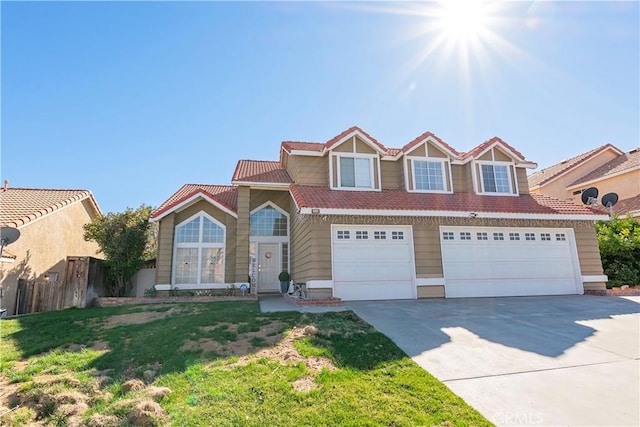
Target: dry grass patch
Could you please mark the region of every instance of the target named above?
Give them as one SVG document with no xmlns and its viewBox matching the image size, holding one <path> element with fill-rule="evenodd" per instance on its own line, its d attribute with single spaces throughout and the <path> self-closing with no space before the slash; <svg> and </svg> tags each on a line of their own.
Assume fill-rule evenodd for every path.
<svg viewBox="0 0 640 427">
<path fill-rule="evenodd" d="M 103 329 L 109 329 L 125 325 L 138 324 L 142 324 L 165 318 L 175 314 L 177 310 L 171 308 L 170 310 L 158 312 L 156 311 L 139 312 L 115 315 L 106 318 L 103 324 Z"/>
</svg>

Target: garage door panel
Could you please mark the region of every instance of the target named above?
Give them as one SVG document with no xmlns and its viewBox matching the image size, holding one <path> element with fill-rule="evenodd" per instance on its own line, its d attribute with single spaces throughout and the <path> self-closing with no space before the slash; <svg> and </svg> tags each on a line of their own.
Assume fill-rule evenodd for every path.
<svg viewBox="0 0 640 427">
<path fill-rule="evenodd" d="M 332 244 L 334 295 L 344 300 L 406 299 L 415 298 L 415 269 L 413 265 L 412 238 L 411 227 L 403 226 L 394 227 L 382 226 L 335 226 L 332 230 L 333 240 Z M 368 238 L 355 239 L 355 236 L 366 234 Z M 373 239 L 377 235 L 384 235 L 386 239 Z"/>
<path fill-rule="evenodd" d="M 572 233 L 567 229 L 544 229 L 508 227 L 441 227 L 441 245 L 446 297 L 497 296 L 572 294 L 581 293 L 578 262 L 576 258 L 575 242 L 571 239 Z M 503 240 L 494 240 L 494 235 L 502 236 Z M 487 236 L 487 240 L 480 240 L 481 235 Z M 517 236 L 521 240 L 509 240 Z"/>
</svg>

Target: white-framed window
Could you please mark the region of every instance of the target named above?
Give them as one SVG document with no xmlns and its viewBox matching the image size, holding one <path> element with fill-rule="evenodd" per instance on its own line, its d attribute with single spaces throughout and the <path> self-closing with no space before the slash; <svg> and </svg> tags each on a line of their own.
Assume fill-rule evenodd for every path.
<svg viewBox="0 0 640 427">
<path fill-rule="evenodd" d="M 374 231 L 374 240 L 386 240 L 386 231 Z"/>
<path fill-rule="evenodd" d="M 460 232 L 460 240 L 471 240 L 471 233 L 469 232 Z"/>
<path fill-rule="evenodd" d="M 337 233 L 337 239 L 342 240 L 348 240 L 350 237 L 350 232 L 347 230 L 338 230 Z"/>
<path fill-rule="evenodd" d="M 500 232 L 494 232 L 493 235 L 493 240 L 498 241 L 503 241 L 504 239 L 504 233 Z"/>
<path fill-rule="evenodd" d="M 566 237 L 565 233 L 556 233 L 556 241 L 566 241 Z"/>
<path fill-rule="evenodd" d="M 534 241 L 536 240 L 535 233 L 525 233 L 525 240 L 528 241 Z"/>
<path fill-rule="evenodd" d="M 511 180 L 509 170 L 510 169 L 508 165 L 489 164 L 482 164 L 481 167 L 482 191 L 486 193 L 511 193 Z"/>
<path fill-rule="evenodd" d="M 549 241 L 551 240 L 551 236 L 550 233 L 540 233 L 540 239 L 543 241 Z"/>
<path fill-rule="evenodd" d="M 510 232 L 509 235 L 509 239 L 512 241 L 519 241 L 520 239 L 520 233 L 514 232 Z"/>
<path fill-rule="evenodd" d="M 402 231 L 392 231 L 392 240 L 404 240 L 404 232 Z"/>
<path fill-rule="evenodd" d="M 454 234 L 453 232 L 443 232 L 443 240 L 453 240 L 455 239 Z"/>
<path fill-rule="evenodd" d="M 273 206 L 268 204 L 263 207 L 250 214 L 250 236 L 288 236 L 288 217 Z"/>
<path fill-rule="evenodd" d="M 367 240 L 368 238 L 368 231 L 356 231 L 356 236 L 355 234 L 356 240 Z"/>
<path fill-rule="evenodd" d="M 206 213 L 202 211 L 177 225 L 176 225 L 174 250 L 173 283 L 177 285 L 182 284 L 201 284 L 224 283 L 225 247 L 226 229 L 224 225 Z"/>
<path fill-rule="evenodd" d="M 340 155 L 336 157 L 338 170 L 337 174 L 338 182 L 335 187 L 349 189 L 374 189 L 374 157 L 367 155 Z"/>
<path fill-rule="evenodd" d="M 484 241 L 488 240 L 488 236 L 487 232 L 477 232 L 477 240 Z"/>
<path fill-rule="evenodd" d="M 412 163 L 413 167 L 414 189 L 424 191 L 445 191 L 445 182 L 443 162 L 439 161 L 421 160 L 413 160 Z"/>
</svg>

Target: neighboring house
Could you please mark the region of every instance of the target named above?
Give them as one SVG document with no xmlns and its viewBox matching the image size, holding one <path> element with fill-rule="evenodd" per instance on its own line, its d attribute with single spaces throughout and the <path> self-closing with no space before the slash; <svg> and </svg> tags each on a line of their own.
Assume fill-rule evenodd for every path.
<svg viewBox="0 0 640 427">
<path fill-rule="evenodd" d="M 4 188 L 0 189 L 0 225 L 17 228 L 20 232 L 20 238 L 15 242 L 7 246 L 0 264 L 0 281 L 3 297 L 1 303 L 9 315 L 13 315 L 15 311 L 18 283 L 19 279 L 53 283 L 64 281 L 67 256 L 94 256 L 99 252 L 96 242 L 88 242 L 83 239 L 83 225 L 102 213 L 90 191 L 84 190 L 35 189 L 31 188 L 9 188 L 6 182 Z"/>
<path fill-rule="evenodd" d="M 595 187 L 599 190 L 599 203 L 602 196 L 611 192 L 618 194 L 620 200 L 612 210 L 620 216 L 629 214 L 635 217 L 640 217 L 640 147 L 625 153 L 609 143 L 592 150 L 531 174 L 528 178 L 529 186 L 531 193 L 542 194 L 577 203 L 581 203 L 581 194 L 586 188 Z"/>
<path fill-rule="evenodd" d="M 530 195 L 525 169 L 537 167 L 512 146 L 495 137 L 462 154 L 431 133 L 423 134 L 401 148 L 388 148 L 359 128 L 353 126 L 325 143 L 283 141 L 278 161 L 239 160 L 230 185 L 186 184 L 151 214 L 151 220 L 160 222 L 156 282 L 157 290 L 225 288 L 227 282 L 251 282 L 252 292 L 278 292 L 278 272 L 289 270 L 295 282 L 305 284 L 309 298 L 337 297 L 346 300 L 402 299 L 433 297 L 452 297 L 581 294 L 586 290 L 605 289 L 606 278 L 603 274 L 593 222 L 608 217 L 588 207 L 545 196 Z"/>
</svg>

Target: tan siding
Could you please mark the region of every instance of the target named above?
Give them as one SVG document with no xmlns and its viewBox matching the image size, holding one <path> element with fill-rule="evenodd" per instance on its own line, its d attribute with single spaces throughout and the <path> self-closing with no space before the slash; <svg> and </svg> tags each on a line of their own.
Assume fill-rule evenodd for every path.
<svg viewBox="0 0 640 427">
<path fill-rule="evenodd" d="M 172 265 L 175 223 L 175 214 L 172 213 L 161 220 L 159 224 L 158 245 L 156 265 L 156 284 L 171 284 Z"/>
<path fill-rule="evenodd" d="M 403 188 L 403 160 L 398 160 L 396 161 L 381 161 L 382 189 L 396 189 Z"/>
<path fill-rule="evenodd" d="M 414 189 L 413 180 L 413 160 L 409 159 L 407 161 L 407 187 L 409 191 L 415 190 Z"/>
<path fill-rule="evenodd" d="M 330 149 L 337 152 L 343 152 L 351 153 L 354 151 L 353 144 L 354 139 L 353 138 L 349 138 L 349 139 L 343 142 L 342 144 L 335 146 L 334 146 Z"/>
<path fill-rule="evenodd" d="M 332 156 L 332 182 L 334 187 L 338 187 L 338 161 L 336 156 Z"/>
<path fill-rule="evenodd" d="M 287 191 L 258 190 L 257 190 L 253 189 L 250 193 L 250 201 L 249 210 L 252 211 L 267 202 L 272 202 L 283 210 L 288 213 L 290 209 L 291 197 Z"/>
<path fill-rule="evenodd" d="M 492 155 L 492 150 L 490 150 L 481 156 L 476 159 L 480 160 L 484 160 L 489 161 L 493 160 Z"/>
<path fill-rule="evenodd" d="M 302 156 L 290 155 L 283 151 L 283 159 L 286 158 L 285 164 L 285 168 L 287 172 L 293 181 L 296 182 L 297 164 Z"/>
<path fill-rule="evenodd" d="M 469 163 L 464 165 L 451 165 L 452 170 L 453 184 L 453 191 L 456 193 L 468 193 L 473 192 L 473 185 L 471 173 L 471 164 Z"/>
<path fill-rule="evenodd" d="M 376 189 L 380 189 L 379 176 L 378 172 L 379 170 L 379 159 L 374 159 L 373 165 L 374 167 L 373 173 L 374 175 L 374 188 Z"/>
<path fill-rule="evenodd" d="M 329 182 L 328 178 L 329 174 L 328 162 L 327 157 L 305 156 L 291 156 L 288 163 L 288 171 L 293 181 L 301 185 L 307 185 L 328 186 Z"/>
<path fill-rule="evenodd" d="M 529 189 L 527 177 L 526 169 L 522 168 L 516 168 L 518 187 L 519 194 L 529 194 Z"/>
<path fill-rule="evenodd" d="M 358 137 L 356 137 L 356 152 L 358 153 L 375 154 L 376 152 L 375 150 L 363 141 Z"/>
<path fill-rule="evenodd" d="M 235 282 L 243 282 L 249 280 L 249 222 L 250 202 L 253 192 L 247 187 L 238 187 L 238 216 L 235 235 L 236 241 L 234 270 L 231 272 Z"/>
<path fill-rule="evenodd" d="M 513 159 L 508 155 L 501 150 L 499 149 L 495 148 L 493 149 L 494 155 L 494 159 L 497 161 L 502 161 L 511 162 Z"/>
<path fill-rule="evenodd" d="M 422 144 L 420 145 L 408 154 L 409 156 L 422 157 L 426 157 L 427 155 L 427 151 L 424 144 Z"/>
<path fill-rule="evenodd" d="M 416 275 L 417 278 L 443 277 L 443 272 L 439 236 L 439 227 L 436 225 L 428 225 L 418 224 L 413 226 L 414 244 Z"/>
<path fill-rule="evenodd" d="M 445 298 L 445 290 L 444 286 L 417 286 L 417 296 L 419 299 L 424 298 Z"/>
<path fill-rule="evenodd" d="M 595 231 L 595 227 L 582 227 L 575 229 L 575 233 L 576 243 L 580 265 L 580 270 L 583 275 L 603 275 L 603 269 Z"/>
<path fill-rule="evenodd" d="M 451 191 L 452 189 L 451 178 L 450 171 L 450 167 L 451 167 L 449 162 L 446 162 L 444 167 L 445 181 L 447 191 Z"/>
<path fill-rule="evenodd" d="M 430 142 L 428 145 L 428 153 L 429 157 L 443 158 L 447 158 L 448 156 L 432 144 Z"/>
</svg>

